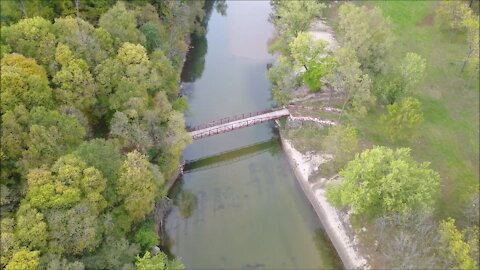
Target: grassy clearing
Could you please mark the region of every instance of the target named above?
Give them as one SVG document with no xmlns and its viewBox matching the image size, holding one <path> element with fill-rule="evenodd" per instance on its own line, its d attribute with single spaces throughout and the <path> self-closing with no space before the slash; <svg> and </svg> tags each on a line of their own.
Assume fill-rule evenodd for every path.
<svg viewBox="0 0 480 270">
<path fill-rule="evenodd" d="M 438 206 L 438 218 L 450 217 L 461 218 L 459 210 L 471 193 L 479 190 L 479 86 L 478 77 L 470 70 L 460 75 L 460 67 L 466 51 L 466 34 L 461 32 L 453 34 L 449 31 L 441 28 L 435 21 L 435 10 L 437 3 L 428 1 L 423 2 L 397 1 L 372 1 L 365 4 L 380 7 L 386 17 L 390 17 L 397 38 L 392 53 L 393 59 L 401 59 L 406 52 L 415 52 L 426 58 L 427 62 L 426 76 L 418 91 L 415 95 L 422 103 L 425 121 L 418 130 L 419 138 L 413 141 L 392 144 L 382 132 L 382 127 L 379 121 L 380 115 L 385 112 L 384 108 L 376 108 L 364 119 L 358 121 L 354 124 L 362 131 L 365 138 L 375 144 L 393 147 L 399 147 L 403 146 L 412 148 L 413 154 L 418 160 L 431 162 L 433 168 L 439 172 L 442 178 L 442 196 Z"/>
</svg>

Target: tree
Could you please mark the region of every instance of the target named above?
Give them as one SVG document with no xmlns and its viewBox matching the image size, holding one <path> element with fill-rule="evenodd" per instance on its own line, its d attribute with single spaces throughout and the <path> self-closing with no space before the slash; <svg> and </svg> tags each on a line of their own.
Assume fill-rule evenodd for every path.
<svg viewBox="0 0 480 270">
<path fill-rule="evenodd" d="M 324 139 L 322 143 L 322 147 L 324 151 L 334 156 L 334 160 L 337 168 L 343 167 L 348 161 L 352 160 L 359 149 L 358 135 L 356 129 L 353 127 L 348 125 L 346 126 L 340 125 L 329 128 L 328 134 Z"/>
<path fill-rule="evenodd" d="M 74 106 L 86 113 L 96 101 L 95 95 L 96 93 L 96 89 L 93 78 L 88 69 L 87 63 L 83 60 L 74 58 L 73 53 L 66 44 L 59 43 L 56 51 L 55 58 L 57 62 L 62 66 L 59 72 L 56 73 L 52 81 L 56 84 L 57 88 L 54 92 L 57 98 L 61 103 Z"/>
<path fill-rule="evenodd" d="M 53 26 L 53 30 L 57 38 L 58 42 L 67 45 L 71 50 L 75 58 L 79 59 L 83 59 L 87 62 L 90 69 L 91 70 L 100 63 L 114 53 L 112 37 L 110 35 L 106 30 L 100 27 L 96 28 L 88 22 L 83 20 L 80 18 L 73 18 L 69 16 L 64 18 L 56 18 Z M 82 1 L 83 4 L 86 1 Z"/>
<path fill-rule="evenodd" d="M 276 60 L 274 64 L 268 71 L 268 76 L 273 85 L 272 93 L 275 101 L 280 105 L 284 105 L 288 103 L 290 99 L 289 97 L 291 93 L 295 87 L 297 83 L 297 77 L 293 70 L 293 64 L 289 61 L 287 57 L 280 55 Z"/>
<path fill-rule="evenodd" d="M 52 31 L 52 24 L 47 20 L 40 17 L 30 18 L 24 19 L 13 25 L 12 26 L 2 27 L 2 38 L 10 47 L 12 51 L 23 55 L 26 57 L 33 58 L 46 69 L 50 76 L 55 72 L 54 57 L 53 58 L 55 51 L 51 49 L 56 47 L 56 39 Z"/>
<path fill-rule="evenodd" d="M 279 31 L 292 38 L 296 36 L 299 32 L 308 30 L 312 22 L 316 17 L 320 16 L 322 10 L 326 7 L 325 4 L 312 1 L 274 1 L 273 6 L 275 10 L 275 14 L 272 18 Z"/>
<path fill-rule="evenodd" d="M 36 209 L 31 207 L 28 203 L 22 203 L 19 210 L 17 212 L 17 218 L 15 236 L 20 245 L 28 248 L 32 250 L 45 250 L 47 243 L 47 239 L 48 235 L 47 230 L 47 224 L 45 223 L 43 214 Z"/>
<path fill-rule="evenodd" d="M 169 261 L 165 253 L 161 252 L 153 256 L 147 250 L 143 256 L 143 258 L 137 255 L 135 264 L 138 270 L 183 270 L 184 266 L 177 260 Z"/>
<path fill-rule="evenodd" d="M 143 220 L 145 216 L 153 210 L 155 196 L 158 190 L 158 186 L 155 185 L 155 180 L 150 168 L 149 163 L 145 156 L 136 151 L 134 151 L 127 154 L 127 158 L 124 162 L 120 169 L 117 190 L 118 195 L 122 198 L 126 210 L 130 217 L 136 222 Z"/>
<path fill-rule="evenodd" d="M 438 226 L 431 213 L 419 212 L 404 214 L 388 214 L 374 220 L 374 229 L 378 245 L 375 249 L 380 252 L 385 263 L 383 267 L 387 269 L 447 269 L 449 268 L 439 255 L 440 238 L 437 232 Z"/>
<path fill-rule="evenodd" d="M 153 52 L 155 49 L 160 47 L 161 43 L 161 38 L 160 25 L 149 21 L 141 26 L 139 29 L 142 32 L 146 39 L 145 47 L 149 53 Z"/>
<path fill-rule="evenodd" d="M 405 91 L 406 93 L 402 96 L 407 96 L 412 93 L 416 89 L 423 78 L 425 73 L 426 65 L 426 60 L 419 55 L 415 53 L 409 52 L 401 62 L 399 68 L 399 72 L 404 83 Z"/>
<path fill-rule="evenodd" d="M 439 22 L 447 25 L 453 31 L 458 31 L 464 27 L 463 22 L 465 18 L 471 15 L 472 11 L 464 1 L 458 1 L 446 0 L 440 2 L 436 11 L 436 16 Z"/>
<path fill-rule="evenodd" d="M 104 196 L 107 201 L 109 206 L 111 206 L 117 201 L 116 194 L 116 188 L 119 169 L 123 162 L 124 158 L 120 152 L 119 146 L 119 142 L 115 140 L 94 139 L 89 141 L 82 143 L 73 154 L 77 156 L 87 164 L 87 166 L 92 166 L 99 170 L 106 179 L 106 187 L 104 192 Z"/>
<path fill-rule="evenodd" d="M 72 151 L 81 143 L 85 135 L 85 130 L 75 118 L 64 115 L 55 110 L 48 110 L 42 107 L 37 107 L 31 110 L 28 124 L 30 127 L 25 149 L 22 153 L 22 167 L 25 169 L 36 168 L 43 164 L 50 165 L 59 157 Z"/>
<path fill-rule="evenodd" d="M 311 34 L 307 32 L 299 32 L 297 36 L 293 39 L 289 46 L 292 57 L 297 67 L 305 67 L 306 72 L 310 63 L 316 63 L 321 61 L 321 58 L 325 57 L 325 49 L 328 43 L 323 40 L 313 40 Z"/>
<path fill-rule="evenodd" d="M 470 15 L 464 18 L 463 24 L 467 30 L 467 35 L 468 49 L 464 60 L 461 69 L 462 74 L 468 62 L 471 62 L 475 68 L 476 73 L 478 73 L 479 67 L 479 35 L 478 31 L 479 27 L 479 20 L 477 15 L 470 14 Z"/>
<path fill-rule="evenodd" d="M 0 221 L 1 228 L 0 235 L 0 265 L 2 268 L 5 267 L 13 255 L 15 250 L 17 250 L 18 246 L 18 241 L 17 243 L 15 239 L 14 232 L 15 223 L 14 218 L 2 217 Z M 3 194 L 3 188 L 2 191 Z"/>
<path fill-rule="evenodd" d="M 147 221 L 143 223 L 142 223 L 136 232 L 133 238 L 134 242 L 138 243 L 142 249 L 144 251 L 149 250 L 154 246 L 158 245 L 160 243 L 160 239 L 157 232 L 155 230 L 155 224 L 151 221 Z"/>
<path fill-rule="evenodd" d="M 26 249 L 20 249 L 20 250 L 14 253 L 12 258 L 5 268 L 7 270 L 35 270 L 38 268 L 39 262 L 39 251 L 30 251 Z"/>
<path fill-rule="evenodd" d="M 470 257 L 470 251 L 471 247 L 468 243 L 464 241 L 464 234 L 457 229 L 455 225 L 455 220 L 451 218 L 441 221 L 438 230 L 439 236 L 440 234 L 441 241 L 445 248 L 442 255 L 452 261 L 452 268 L 465 269 L 478 269 L 478 257 L 474 258 Z M 478 237 L 477 242 L 472 245 L 478 248 Z"/>
<path fill-rule="evenodd" d="M 417 99 L 409 97 L 405 99 L 399 103 L 392 104 L 387 106 L 387 115 L 383 115 L 380 120 L 383 125 L 384 125 L 385 133 L 389 136 L 390 140 L 394 142 L 399 140 L 403 140 L 414 137 L 415 131 L 418 127 L 423 121 L 423 113 L 421 109 L 421 103 Z"/>
<path fill-rule="evenodd" d="M 134 269 L 134 265 L 135 255 L 139 253 L 139 248 L 137 244 L 131 244 L 123 237 L 117 238 L 107 237 L 101 246 L 94 254 L 83 257 L 82 261 L 87 269 L 93 269 L 91 268 L 102 269 Z"/>
<path fill-rule="evenodd" d="M 327 199 L 337 206 L 349 206 L 354 215 L 380 216 L 389 213 L 405 213 L 411 211 L 419 211 L 423 209 L 431 209 L 439 192 L 439 174 L 428 168 L 430 163 L 417 163 L 410 155 L 410 149 L 402 148 L 395 150 L 379 146 L 366 150 L 351 161 L 346 166 L 340 173 L 342 179 L 339 184 L 330 184 L 327 188 Z"/>
<path fill-rule="evenodd" d="M 101 213 L 107 205 L 102 195 L 106 185 L 106 182 L 99 171 L 93 167 L 89 167 L 81 160 L 72 154 L 61 157 L 50 169 L 43 168 L 35 169 L 30 171 L 27 177 L 28 185 L 28 189 L 26 197 L 32 206 L 41 210 L 50 208 L 67 209 L 73 207 L 82 200 L 86 202 L 94 213 Z"/>
<path fill-rule="evenodd" d="M 125 43 L 119 50 L 115 59 L 107 59 L 96 67 L 96 77 L 99 89 L 99 99 L 102 105 L 113 111 L 120 110 L 129 109 L 127 102 L 133 98 L 138 99 L 141 104 L 146 104 L 148 97 L 148 89 L 151 82 L 149 78 L 150 74 L 151 64 L 148 58 L 145 48 L 140 45 L 136 45 L 129 43 Z"/>
<path fill-rule="evenodd" d="M 45 106 L 49 107 L 53 105 L 52 95 L 50 87 L 49 87 L 47 75 L 42 67 L 36 64 L 35 60 L 27 58 L 21 55 L 15 53 L 4 56 L 1 61 L 1 80 L 2 90 L 0 95 L 1 99 L 1 112 L 3 113 L 9 110 L 13 110 L 18 105 L 24 105 L 28 110 L 36 106 Z"/>
<path fill-rule="evenodd" d="M 337 49 L 333 57 L 336 66 L 327 79 L 336 90 L 345 93 L 345 99 L 343 107 L 344 109 L 348 103 L 348 109 L 359 115 L 364 115 L 367 111 L 375 102 L 375 98 L 370 91 L 372 83 L 368 74 L 364 74 L 360 68 L 360 64 L 357 59 L 355 52 L 350 48 L 345 47 Z"/>
<path fill-rule="evenodd" d="M 101 242 L 101 224 L 98 218 L 96 211 L 92 209 L 88 203 L 83 202 L 76 204 L 68 210 L 59 209 L 55 209 L 48 212 L 47 218 L 49 229 L 49 251 L 58 254 L 80 255 L 84 252 L 92 252 L 98 247 Z"/>
<path fill-rule="evenodd" d="M 123 43 L 129 42 L 135 44 L 145 44 L 145 37 L 137 28 L 135 16 L 132 12 L 127 10 L 123 2 L 119 1 L 105 13 L 101 16 L 99 22 L 99 26 L 105 29 L 112 37 L 115 48 L 120 48 Z"/>
<path fill-rule="evenodd" d="M 347 46 L 353 49 L 357 56 L 362 68 L 368 70 L 373 73 L 377 73 L 382 72 L 385 68 L 386 64 L 385 60 L 390 51 L 393 39 L 393 35 L 390 29 L 390 22 L 383 17 L 379 8 L 375 7 L 370 9 L 365 6 L 358 6 L 351 4 L 342 4 L 339 10 L 339 41 L 343 46 Z"/>
</svg>

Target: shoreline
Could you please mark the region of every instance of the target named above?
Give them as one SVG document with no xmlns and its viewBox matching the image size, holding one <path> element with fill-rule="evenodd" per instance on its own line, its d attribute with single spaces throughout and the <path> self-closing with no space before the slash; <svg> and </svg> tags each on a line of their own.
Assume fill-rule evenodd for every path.
<svg viewBox="0 0 480 270">
<path fill-rule="evenodd" d="M 282 147 L 294 172 L 295 176 L 310 204 L 314 208 L 315 212 L 341 260 L 346 269 L 369 269 L 367 262 L 357 251 L 353 242 L 349 237 L 343 223 L 341 222 L 339 213 L 327 200 L 325 196 L 325 189 L 320 187 L 316 187 L 308 182 L 308 178 L 313 170 L 311 161 L 305 161 L 303 155 L 293 147 L 293 145 L 280 134 L 280 139 Z"/>
</svg>

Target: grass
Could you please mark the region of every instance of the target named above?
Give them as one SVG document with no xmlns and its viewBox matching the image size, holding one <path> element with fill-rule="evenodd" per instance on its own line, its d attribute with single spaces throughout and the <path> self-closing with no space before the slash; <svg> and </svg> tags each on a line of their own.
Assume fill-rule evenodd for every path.
<svg viewBox="0 0 480 270">
<path fill-rule="evenodd" d="M 380 8 L 385 16 L 390 18 L 396 39 L 392 53 L 393 59 L 401 59 L 406 52 L 415 52 L 427 59 L 427 69 L 425 79 L 415 95 L 421 102 L 425 120 L 418 130 L 419 138 L 413 141 L 393 144 L 381 132 L 382 128 L 378 120 L 385 110 L 381 108 L 376 108 L 363 120 L 356 122 L 357 127 L 362 131 L 364 136 L 374 144 L 395 147 L 412 147 L 412 153 L 417 160 L 431 162 L 431 167 L 440 173 L 442 194 L 437 209 L 438 218 L 454 217 L 458 219 L 462 218 L 460 210 L 473 192 L 479 191 L 479 86 L 478 77 L 471 70 L 460 75 L 460 67 L 467 48 L 465 33 L 452 33 L 440 26 L 435 20 L 434 14 L 437 3 L 432 1 L 419 2 L 401 1 L 373 1 L 365 3 L 369 6 L 376 6 Z"/>
</svg>

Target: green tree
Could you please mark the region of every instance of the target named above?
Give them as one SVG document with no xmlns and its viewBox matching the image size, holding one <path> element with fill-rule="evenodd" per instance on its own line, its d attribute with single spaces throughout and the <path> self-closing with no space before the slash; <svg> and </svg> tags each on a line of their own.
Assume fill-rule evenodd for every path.
<svg viewBox="0 0 480 270">
<path fill-rule="evenodd" d="M 47 239 L 48 235 L 47 230 L 47 224 L 45 223 L 43 214 L 36 209 L 31 207 L 28 203 L 22 203 L 19 210 L 17 212 L 17 224 L 15 233 L 15 237 L 21 246 L 27 247 L 32 250 L 45 250 L 47 243 Z"/>
<path fill-rule="evenodd" d="M 99 139 L 95 139 L 88 141 L 81 144 L 73 154 L 77 156 L 87 164 L 87 166 L 92 166 L 99 170 L 105 178 L 107 182 L 106 187 L 104 192 L 104 196 L 107 201 L 109 206 L 111 206 L 117 201 L 116 194 L 116 188 L 119 169 L 123 162 L 124 158 L 120 152 L 118 141 L 110 139 L 109 140 Z"/>
<path fill-rule="evenodd" d="M 5 269 L 8 270 L 35 270 L 38 268 L 39 264 L 39 256 L 40 252 L 38 251 L 30 251 L 26 249 L 20 249 L 20 250 L 14 253 L 12 258 L 7 265 Z"/>
<path fill-rule="evenodd" d="M 155 196 L 158 190 L 158 187 L 155 182 L 154 176 L 150 168 L 150 165 L 145 156 L 136 151 L 127 154 L 127 158 L 124 162 L 120 169 L 117 189 L 118 195 L 122 198 L 127 212 L 134 222 L 137 222 L 143 220 L 147 214 L 153 210 Z"/>
<path fill-rule="evenodd" d="M 138 243 L 142 249 L 144 251 L 149 250 L 154 246 L 158 245 L 160 243 L 160 239 L 156 231 L 155 230 L 155 224 L 151 221 L 146 221 L 141 224 L 135 233 L 134 237 L 133 238 L 134 242 Z"/>
<path fill-rule="evenodd" d="M 343 167 L 347 162 L 353 159 L 355 155 L 359 150 L 358 134 L 355 128 L 351 126 L 338 125 L 330 128 L 329 127 L 328 134 L 324 139 L 322 143 L 322 147 L 326 153 L 333 154 L 336 167 L 339 168 Z"/>
<path fill-rule="evenodd" d="M 348 109 L 359 115 L 364 115 L 367 111 L 375 102 L 375 98 L 371 93 L 372 82 L 368 74 L 363 74 L 354 51 L 351 48 L 346 47 L 340 48 L 334 53 L 333 60 L 335 63 L 335 68 L 329 75 L 327 79 L 336 91 L 343 92 L 345 96 L 345 99 L 343 107 L 344 109 L 348 105 Z"/>
<path fill-rule="evenodd" d="M 74 58 L 83 59 L 87 62 L 90 69 L 91 70 L 100 63 L 114 53 L 113 45 L 113 41 L 109 33 L 104 29 L 100 27 L 96 28 L 88 22 L 83 20 L 80 18 L 73 18 L 69 16 L 64 18 L 56 18 L 52 28 L 59 43 L 62 43 L 68 46 L 71 50 L 74 56 Z"/>
<path fill-rule="evenodd" d="M 115 49 L 116 48 L 120 48 L 124 43 L 129 42 L 135 44 L 145 44 L 145 36 L 137 29 L 137 25 L 134 13 L 126 9 L 125 5 L 122 1 L 116 2 L 116 4 L 100 17 L 99 26 L 105 29 L 112 36 Z"/>
<path fill-rule="evenodd" d="M 15 238 L 14 234 L 15 226 L 15 220 L 12 218 L 2 217 L 0 221 L 1 228 L 0 233 L 0 265 L 3 269 L 5 267 L 13 255 L 15 251 L 18 247 L 18 243 Z M 4 191 L 2 188 L 2 194 Z"/>
<path fill-rule="evenodd" d="M 445 0 L 441 1 L 437 8 L 436 13 L 436 18 L 440 23 L 448 26 L 453 31 L 458 31 L 464 27 L 463 23 L 464 19 L 472 14 L 472 10 L 470 9 L 465 1 L 459 1 Z"/>
<path fill-rule="evenodd" d="M 18 54 L 8 54 L 1 59 L 1 80 L 2 90 L 0 95 L 1 99 L 1 112 L 3 113 L 8 110 L 13 110 L 15 106 L 23 104 L 28 110 L 36 106 L 52 106 L 53 104 L 51 89 L 49 87 L 47 75 L 42 67 L 36 64 L 35 60 L 27 58 Z"/>
<path fill-rule="evenodd" d="M 93 78 L 88 69 L 88 65 L 84 60 L 75 58 L 72 52 L 66 44 L 59 43 L 56 51 L 55 58 L 57 62 L 62 66 L 59 72 L 56 73 L 52 80 L 57 87 L 54 92 L 57 98 L 61 103 L 74 106 L 86 113 L 96 101 L 95 95 L 96 93 L 96 89 Z"/>
<path fill-rule="evenodd" d="M 91 209 L 91 206 L 87 203 L 82 202 L 75 205 L 71 208 L 67 210 L 59 209 L 48 211 L 47 218 L 49 229 L 49 251 L 58 254 L 78 255 L 84 252 L 92 252 L 98 247 L 101 242 L 101 224 L 95 210 Z"/>
<path fill-rule="evenodd" d="M 55 51 L 51 49 L 56 47 L 56 39 L 52 30 L 52 24 L 47 20 L 40 17 L 35 17 L 24 19 L 11 26 L 3 27 L 1 32 L 2 38 L 10 47 L 12 51 L 23 55 L 26 57 L 33 58 L 46 69 L 50 76 L 55 72 L 54 57 Z"/>
<path fill-rule="evenodd" d="M 82 258 L 82 261 L 87 269 L 134 269 L 134 265 L 135 255 L 139 253 L 139 248 L 137 244 L 131 244 L 123 237 L 117 238 L 107 237 L 103 243 L 97 251 L 93 254 Z"/>
<path fill-rule="evenodd" d="M 328 43 L 323 40 L 313 40 L 311 34 L 307 32 L 299 32 L 289 45 L 291 55 L 294 60 L 295 65 L 298 67 L 304 66 L 307 71 L 309 63 L 314 63 L 319 62 L 322 57 L 325 57 L 325 49 Z"/>
<path fill-rule="evenodd" d="M 28 124 L 30 125 L 26 147 L 22 154 L 22 167 L 26 169 L 39 167 L 43 164 L 50 165 L 59 157 L 72 151 L 81 143 L 85 135 L 85 130 L 75 118 L 64 115 L 55 110 L 47 110 L 42 107 L 36 107 L 31 111 Z"/>
<path fill-rule="evenodd" d="M 405 92 L 407 93 L 402 96 L 407 96 L 412 93 L 416 89 L 423 78 L 425 74 L 426 64 L 426 60 L 419 55 L 415 53 L 409 52 L 401 62 L 399 68 L 399 72 L 404 83 L 405 87 Z"/>
<path fill-rule="evenodd" d="M 280 105 L 284 105 L 288 103 L 290 99 L 290 94 L 294 89 L 297 83 L 297 77 L 293 70 L 293 64 L 289 61 L 287 57 L 280 55 L 276 60 L 274 64 L 268 71 L 268 76 L 273 85 L 272 93 L 275 101 Z"/>
<path fill-rule="evenodd" d="M 138 270 L 183 270 L 184 266 L 177 260 L 169 261 L 165 253 L 161 252 L 153 256 L 148 251 L 141 257 L 137 255 L 135 265 Z"/>
<path fill-rule="evenodd" d="M 338 37 L 341 45 L 350 47 L 355 52 L 362 67 L 362 69 L 366 69 L 374 73 L 382 72 L 386 66 L 386 58 L 390 52 L 393 40 L 393 35 L 390 29 L 390 22 L 382 16 L 380 9 L 376 7 L 368 8 L 365 6 L 359 6 L 351 4 L 342 4 L 339 9 L 339 33 Z"/>
<path fill-rule="evenodd" d="M 421 103 L 417 99 L 409 97 L 405 99 L 399 103 L 392 104 L 387 106 L 387 114 L 382 116 L 380 120 L 384 126 L 385 132 L 393 142 L 400 140 L 404 140 L 410 138 L 415 137 L 416 132 L 415 131 L 418 127 L 423 121 L 423 113 L 421 109 Z"/>
<path fill-rule="evenodd" d="M 471 14 L 464 18 L 463 24 L 467 30 L 467 41 L 468 47 L 465 58 L 462 65 L 461 72 L 463 72 L 468 62 L 470 62 L 474 67 L 475 73 L 478 74 L 479 66 L 479 35 L 478 31 L 479 27 L 479 20 L 478 15 Z"/>
<path fill-rule="evenodd" d="M 395 150 L 379 146 L 366 150 L 351 161 L 346 166 L 340 173 L 342 180 L 339 184 L 330 184 L 327 188 L 327 199 L 337 206 L 349 205 L 354 215 L 367 215 L 372 217 L 381 216 L 387 213 L 403 213 L 411 211 L 418 211 L 424 209 L 431 209 L 439 192 L 439 174 L 428 168 L 430 163 L 417 163 L 410 155 L 410 149 L 402 148 Z"/>
<path fill-rule="evenodd" d="M 145 47 L 149 53 L 153 52 L 155 49 L 160 47 L 161 43 L 161 34 L 160 25 L 149 21 L 141 26 L 139 29 L 144 35 L 146 39 Z"/>
<path fill-rule="evenodd" d="M 299 32 L 308 30 L 313 20 L 321 15 L 322 10 L 326 7 L 325 4 L 314 1 L 273 1 L 273 6 L 275 11 L 275 15 L 272 18 L 275 24 L 278 28 L 280 32 L 291 38 L 295 37 Z"/>
<path fill-rule="evenodd" d="M 470 251 L 471 247 L 468 243 L 464 241 L 464 234 L 457 229 L 455 225 L 455 220 L 451 218 L 441 221 L 438 230 L 441 240 L 441 242 L 444 247 L 442 254 L 445 257 L 449 259 L 453 262 L 452 268 L 463 269 L 478 269 L 478 258 L 474 258 L 470 257 Z M 478 248 L 478 238 L 477 242 L 473 244 Z"/>
<path fill-rule="evenodd" d="M 96 67 L 96 77 L 99 89 L 99 99 L 102 104 L 111 110 L 122 110 L 130 108 L 127 103 L 133 98 L 138 100 L 142 104 L 146 104 L 148 97 L 148 89 L 150 85 L 150 73 L 151 65 L 144 47 L 140 45 L 136 45 L 129 43 L 125 43 L 118 51 L 117 56 L 113 59 L 106 60 Z"/>
<path fill-rule="evenodd" d="M 69 209 L 82 200 L 88 203 L 91 210 L 95 213 L 101 213 L 107 205 L 102 195 L 106 185 L 106 182 L 99 171 L 93 167 L 89 167 L 81 160 L 72 154 L 61 157 L 51 168 L 51 170 L 44 168 L 35 169 L 30 171 L 27 177 L 28 185 L 28 189 L 26 197 L 32 206 L 41 210 L 50 208 Z"/>
</svg>

